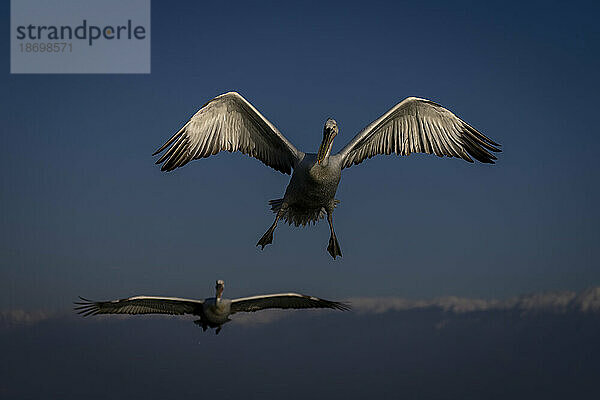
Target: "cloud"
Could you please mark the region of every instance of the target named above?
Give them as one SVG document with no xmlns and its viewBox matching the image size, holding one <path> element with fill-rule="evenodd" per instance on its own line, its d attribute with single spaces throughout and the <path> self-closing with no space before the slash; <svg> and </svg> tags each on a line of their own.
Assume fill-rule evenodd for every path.
<svg viewBox="0 0 600 400">
<path fill-rule="evenodd" d="M 29 325 L 37 323 L 48 319 L 56 316 L 57 314 L 52 312 L 39 310 L 35 311 L 27 311 L 20 309 L 16 309 L 14 310 L 8 310 L 0 311 L 0 327 L 5 327 Z"/>
<path fill-rule="evenodd" d="M 451 296 L 427 300 L 411 300 L 395 297 L 367 298 L 354 298 L 349 300 L 354 310 L 360 313 L 382 313 L 392 311 L 402 311 L 422 309 L 440 309 L 446 312 L 459 313 L 464 313 L 482 311 L 517 311 L 523 313 L 546 312 L 562 313 L 573 311 L 587 313 L 600 313 L 600 287 L 594 287 L 577 294 L 571 291 L 538 293 L 510 298 L 506 300 L 496 300 L 474 299 Z"/>
<path fill-rule="evenodd" d="M 579 293 L 569 291 L 557 292 L 546 292 L 514 297 L 506 300 L 495 300 L 475 299 L 451 296 L 425 300 L 412 300 L 399 297 L 363 297 L 347 299 L 354 312 L 360 314 L 379 314 L 383 313 L 414 310 L 437 309 L 447 313 L 460 314 L 474 312 L 497 311 L 514 311 L 522 314 L 541 313 L 545 312 L 556 313 L 576 312 L 581 313 L 600 313 L 600 287 L 594 287 Z M 0 328 L 23 326 L 31 325 L 51 318 L 64 317 L 78 318 L 70 312 L 28 311 L 18 309 L 0 311 Z M 268 324 L 281 319 L 293 316 L 296 312 L 300 313 L 310 313 L 306 310 L 268 310 L 254 313 L 240 313 L 232 316 L 233 324 L 256 325 Z M 125 315 L 105 315 L 92 317 L 88 319 L 100 322 L 107 319 L 150 318 L 178 318 L 174 316 L 153 315 L 129 316 Z M 311 315 L 321 315 L 331 310 L 309 310 Z M 446 322 L 442 322 L 437 329 L 442 329 Z M 185 318 L 194 319 L 198 317 L 189 316 Z"/>
<path fill-rule="evenodd" d="M 600 287 L 596 287 L 587 290 L 583 292 L 576 297 L 575 301 L 580 310 L 584 312 L 600 312 Z"/>
</svg>

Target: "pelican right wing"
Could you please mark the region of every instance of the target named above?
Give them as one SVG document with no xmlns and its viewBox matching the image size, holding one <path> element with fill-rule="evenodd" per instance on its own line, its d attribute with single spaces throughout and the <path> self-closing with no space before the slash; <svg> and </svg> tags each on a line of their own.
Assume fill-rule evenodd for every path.
<svg viewBox="0 0 600 400">
<path fill-rule="evenodd" d="M 497 158 L 490 152 L 500 152 L 499 145 L 459 118 L 450 111 L 438 104 L 426 99 L 410 97 L 399 103 L 356 135 L 353 140 L 338 153 L 342 160 L 342 168 L 347 168 L 379 154 L 391 154 L 408 155 L 412 153 L 421 153 L 434 154 L 440 157 L 444 156 L 461 158 L 469 162 L 473 162 L 472 157 L 483 163 L 493 163 Z"/>
<path fill-rule="evenodd" d="M 204 301 L 169 297 L 140 296 L 136 296 L 125 299 L 110 301 L 97 302 L 88 300 L 80 297 L 81 302 L 76 302 L 75 310 L 84 316 L 102 314 L 164 314 L 177 315 L 190 314 L 199 315 L 203 302 Z"/>
<path fill-rule="evenodd" d="M 156 165 L 162 163 L 161 170 L 169 171 L 182 166 L 195 159 L 205 158 L 225 150 L 231 152 L 238 151 L 258 159 L 265 164 L 283 173 L 289 174 L 305 154 L 297 150 L 281 133 L 274 125 L 270 122 L 251 104 L 239 94 L 235 92 L 229 92 L 216 97 L 203 106 L 181 129 L 152 155 L 156 155 L 169 148 L 157 161 Z"/>
<path fill-rule="evenodd" d="M 336 309 L 344 311 L 350 310 L 350 306 L 344 303 L 325 300 L 316 297 L 303 295 L 296 293 L 284 293 L 280 294 L 263 295 L 236 299 L 231 301 L 231 313 L 240 312 L 253 312 L 266 309 L 292 309 L 315 308 L 325 308 Z"/>
</svg>

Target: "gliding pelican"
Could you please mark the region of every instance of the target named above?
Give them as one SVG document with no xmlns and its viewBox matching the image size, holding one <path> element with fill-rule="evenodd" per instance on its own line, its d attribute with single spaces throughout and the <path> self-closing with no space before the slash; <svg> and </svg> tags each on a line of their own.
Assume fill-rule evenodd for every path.
<svg viewBox="0 0 600 400">
<path fill-rule="evenodd" d="M 423 153 L 460 158 L 473 163 L 473 158 L 483 163 L 493 163 L 497 158 L 488 151 L 499 152 L 499 145 L 441 106 L 429 100 L 412 97 L 406 98 L 358 133 L 338 154 L 331 155 L 333 140 L 339 131 L 336 121 L 330 118 L 325 123 L 322 142 L 316 154 L 299 152 L 263 115 L 238 93 L 230 92 L 216 97 L 205 105 L 176 133 L 153 154 L 158 154 L 169 148 L 157 161 L 163 171 L 170 171 L 196 159 L 204 158 L 224 150 L 241 152 L 258 159 L 268 166 L 287 174 L 293 173 L 283 198 L 269 201 L 271 208 L 276 215 L 274 222 L 256 245 L 262 248 L 272 242 L 274 231 L 280 218 L 297 226 L 315 223 L 326 215 L 330 229 L 328 251 L 334 259 L 342 253 L 333 228 L 332 214 L 339 201 L 334 198 L 341 176 L 341 170 L 361 162 L 378 154 L 398 154 Z"/>
<path fill-rule="evenodd" d="M 81 298 L 82 302 L 76 302 L 75 310 L 85 316 L 101 314 L 164 314 L 177 315 L 190 314 L 200 316 L 200 320 L 193 321 L 202 327 L 205 332 L 208 327 L 216 329 L 216 335 L 220 332 L 223 324 L 230 321 L 229 316 L 237 312 L 253 312 L 266 309 L 292 309 L 315 308 L 327 308 L 345 311 L 350 310 L 350 306 L 344 303 L 331 301 L 295 293 L 286 293 L 254 296 L 229 300 L 221 298 L 224 288 L 224 281 L 219 279 L 216 283 L 216 297 L 203 300 L 197 300 L 169 297 L 137 296 L 119 300 L 96 302 Z"/>
</svg>

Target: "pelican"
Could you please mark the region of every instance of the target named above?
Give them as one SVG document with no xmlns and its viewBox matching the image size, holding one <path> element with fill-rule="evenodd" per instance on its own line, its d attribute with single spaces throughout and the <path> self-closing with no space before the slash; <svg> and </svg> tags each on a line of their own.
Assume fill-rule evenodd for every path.
<svg viewBox="0 0 600 400">
<path fill-rule="evenodd" d="M 226 299 L 222 298 L 224 287 L 224 280 L 216 280 L 216 297 L 201 300 L 187 299 L 172 297 L 136 296 L 119 300 L 95 302 L 80 297 L 81 301 L 74 303 L 76 312 L 85 316 L 103 314 L 163 314 L 178 315 L 189 314 L 199 316 L 199 320 L 193 321 L 205 331 L 209 328 L 216 328 L 215 333 L 218 334 L 221 330 L 223 324 L 230 321 L 230 315 L 239 312 L 253 312 L 266 309 L 289 309 L 326 308 L 344 311 L 350 310 L 350 306 L 345 303 L 330 301 L 315 297 L 296 293 L 286 293 L 262 295 L 233 299 Z"/>
<path fill-rule="evenodd" d="M 257 159 L 276 170 L 286 174 L 293 174 L 282 199 L 270 200 L 271 210 L 276 214 L 274 222 L 257 243 L 262 249 L 273 241 L 273 234 L 279 220 L 298 226 L 316 222 L 326 215 L 330 230 L 330 237 L 327 250 L 334 259 L 342 254 L 333 226 L 333 210 L 339 202 L 335 197 L 342 170 L 379 154 L 388 154 L 408 155 L 412 153 L 425 153 L 458 158 L 473 163 L 473 158 L 483 163 L 493 164 L 497 158 L 490 152 L 500 152 L 499 145 L 440 105 L 429 100 L 410 96 L 396 105 L 361 131 L 337 154 L 331 155 L 333 141 L 339 131 L 337 122 L 330 118 L 325 122 L 322 141 L 317 153 L 304 153 L 296 149 L 271 122 L 264 117 L 253 105 L 236 92 L 230 92 L 218 96 L 207 103 L 176 133 L 152 155 L 165 152 L 157 161 L 163 171 L 171 171 L 193 160 L 208 157 L 225 150 L 230 152 L 239 151 Z"/>
</svg>

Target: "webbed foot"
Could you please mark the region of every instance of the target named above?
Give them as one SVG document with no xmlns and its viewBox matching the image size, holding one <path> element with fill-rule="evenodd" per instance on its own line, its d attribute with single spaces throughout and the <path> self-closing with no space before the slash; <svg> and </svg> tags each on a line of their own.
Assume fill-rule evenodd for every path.
<svg viewBox="0 0 600 400">
<path fill-rule="evenodd" d="M 274 229 L 272 226 L 261 238 L 256 245 L 257 246 L 261 246 L 261 251 L 267 245 L 272 243 L 273 239 L 273 235 Z"/>
<path fill-rule="evenodd" d="M 206 331 L 208 327 L 206 323 L 201 319 L 197 320 L 195 320 L 194 323 L 202 328 L 204 333 Z"/>
<path fill-rule="evenodd" d="M 331 235 L 329 240 L 329 244 L 327 249 L 329 253 L 335 260 L 337 256 L 343 257 L 342 256 L 341 249 L 335 235 Z"/>
</svg>

